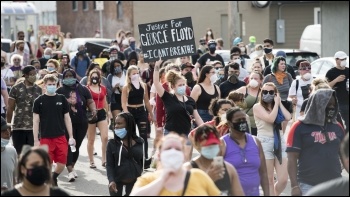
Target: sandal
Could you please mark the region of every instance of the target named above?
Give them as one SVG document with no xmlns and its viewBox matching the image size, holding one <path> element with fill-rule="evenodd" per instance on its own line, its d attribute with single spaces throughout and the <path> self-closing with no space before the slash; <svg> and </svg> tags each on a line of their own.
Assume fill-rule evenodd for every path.
<svg viewBox="0 0 350 197">
<path fill-rule="evenodd" d="M 96 166 L 93 162 L 91 163 L 90 164 L 90 168 L 96 168 Z"/>
<path fill-rule="evenodd" d="M 106 162 L 103 162 L 102 165 L 104 167 L 106 167 Z"/>
</svg>

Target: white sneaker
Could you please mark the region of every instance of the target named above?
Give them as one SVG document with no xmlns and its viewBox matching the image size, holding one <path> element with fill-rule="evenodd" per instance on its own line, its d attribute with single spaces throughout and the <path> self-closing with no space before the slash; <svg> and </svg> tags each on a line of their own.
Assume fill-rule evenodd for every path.
<svg viewBox="0 0 350 197">
<path fill-rule="evenodd" d="M 68 181 L 70 182 L 74 182 L 75 180 L 75 176 L 73 172 L 70 172 L 68 175 Z"/>
<path fill-rule="evenodd" d="M 56 167 L 58 166 L 56 165 L 58 164 L 54 163 L 53 162 L 51 171 L 54 172 Z"/>
<path fill-rule="evenodd" d="M 75 170 L 74 171 L 74 168 L 72 172 L 75 178 L 78 178 L 78 176 Z"/>
</svg>

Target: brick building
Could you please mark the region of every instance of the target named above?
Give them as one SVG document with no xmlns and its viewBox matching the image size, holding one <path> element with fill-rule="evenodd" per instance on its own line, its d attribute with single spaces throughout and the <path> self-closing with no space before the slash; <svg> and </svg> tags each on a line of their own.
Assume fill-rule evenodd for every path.
<svg viewBox="0 0 350 197">
<path fill-rule="evenodd" d="M 96 6 L 95 1 L 57 1 L 57 24 L 61 26 L 61 32 L 71 32 L 75 38 L 80 37 L 93 37 L 95 34 L 95 30 L 99 30 L 100 24 L 99 11 L 96 10 Z M 103 38 L 114 38 L 118 30 L 122 29 L 126 31 L 128 30 L 133 31 L 133 1 L 104 1 L 104 10 L 102 11 L 103 31 Z"/>
</svg>

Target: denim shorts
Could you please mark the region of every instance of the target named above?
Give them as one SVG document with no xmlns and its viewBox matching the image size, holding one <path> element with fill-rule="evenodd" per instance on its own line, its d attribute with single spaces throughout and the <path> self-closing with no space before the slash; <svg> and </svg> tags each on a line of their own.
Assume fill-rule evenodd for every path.
<svg viewBox="0 0 350 197">
<path fill-rule="evenodd" d="M 214 118 L 212 117 L 214 116 L 210 115 L 209 110 L 207 110 L 197 109 L 199 116 L 202 118 L 203 122 L 207 122 L 212 120 Z"/>
<path fill-rule="evenodd" d="M 315 186 L 310 185 L 305 183 L 299 182 L 299 187 L 301 191 L 302 195 L 306 195 L 307 192 L 313 187 Z"/>
<path fill-rule="evenodd" d="M 265 157 L 265 159 L 273 159 L 275 158 L 274 151 L 274 138 L 272 137 L 268 137 L 263 135 L 259 135 L 258 133 L 257 137 L 261 142 L 261 143 Z M 282 134 L 281 136 L 282 154 L 282 158 L 287 158 L 287 155 L 285 151 L 286 149 L 286 143 Z"/>
</svg>

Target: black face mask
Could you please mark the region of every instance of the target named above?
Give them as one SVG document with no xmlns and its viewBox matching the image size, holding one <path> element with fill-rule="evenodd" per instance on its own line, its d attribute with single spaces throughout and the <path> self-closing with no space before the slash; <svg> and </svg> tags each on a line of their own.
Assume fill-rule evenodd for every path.
<svg viewBox="0 0 350 197">
<path fill-rule="evenodd" d="M 217 48 L 209 48 L 210 54 L 214 54 L 216 49 Z"/>
<path fill-rule="evenodd" d="M 249 130 L 247 121 L 243 121 L 241 122 L 235 123 L 231 123 L 233 127 L 233 129 L 242 133 L 246 133 L 245 132 L 249 133 Z"/>
<path fill-rule="evenodd" d="M 31 184 L 38 186 L 42 185 L 47 181 L 48 181 L 50 176 L 50 172 L 48 168 L 44 166 L 37 166 L 31 169 L 27 169 L 26 178 Z"/>
<path fill-rule="evenodd" d="M 336 116 L 337 115 L 336 112 L 335 108 L 332 108 L 326 107 L 325 112 L 326 116 L 326 120 L 327 122 L 331 122 Z"/>
<path fill-rule="evenodd" d="M 189 83 L 193 82 L 193 73 L 189 71 L 190 72 L 187 72 L 184 76 L 186 79 L 188 84 Z"/>
<path fill-rule="evenodd" d="M 91 82 L 94 84 L 98 84 L 99 81 L 99 77 L 93 77 L 95 78 L 91 78 Z"/>
</svg>

